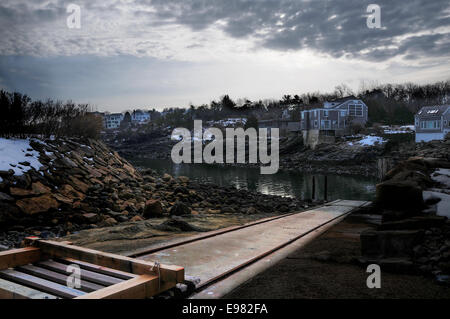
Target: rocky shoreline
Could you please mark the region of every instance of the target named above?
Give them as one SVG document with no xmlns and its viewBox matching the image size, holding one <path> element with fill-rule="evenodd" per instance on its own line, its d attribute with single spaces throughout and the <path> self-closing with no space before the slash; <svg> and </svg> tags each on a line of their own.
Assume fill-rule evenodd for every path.
<svg viewBox="0 0 450 319">
<path fill-rule="evenodd" d="M 150 169 L 139 172 L 128 162 L 101 142 L 93 140 L 77 140 L 73 139 L 43 140 L 32 139 L 26 152 L 35 153 L 42 166 L 38 169 L 32 168 L 20 175 L 15 174 L 14 170 L 0 171 L 0 249 L 4 250 L 19 246 L 25 236 L 38 236 L 43 238 L 62 237 L 84 230 L 115 226 L 124 223 L 141 222 L 150 219 L 161 219 L 159 225 L 151 224 L 155 229 L 177 232 L 210 230 L 214 225 L 204 228 L 189 224 L 189 216 L 197 218 L 214 215 L 230 216 L 275 215 L 307 209 L 312 204 L 294 199 L 268 195 L 209 184 L 198 184 L 185 177 L 175 178 L 167 174 L 160 176 Z"/>
<path fill-rule="evenodd" d="M 366 264 L 374 263 L 379 264 L 382 268 L 392 272 L 419 274 L 435 276 L 439 282 L 450 285 L 450 219 L 450 161 L 448 157 L 450 153 L 450 140 L 419 144 L 416 154 L 420 154 L 400 163 L 387 173 L 382 183 L 377 185 L 377 196 L 370 213 L 382 214 L 382 223 L 375 229 L 361 233 L 361 246 L 362 252 L 361 263 Z M 436 157 L 423 157 L 431 155 Z"/>
</svg>

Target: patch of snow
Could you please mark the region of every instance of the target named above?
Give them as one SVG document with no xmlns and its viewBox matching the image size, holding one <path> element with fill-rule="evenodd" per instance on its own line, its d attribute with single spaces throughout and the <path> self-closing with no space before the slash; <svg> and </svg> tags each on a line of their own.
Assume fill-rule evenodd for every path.
<svg viewBox="0 0 450 319">
<path fill-rule="evenodd" d="M 392 135 L 393 134 L 410 134 L 414 133 L 414 131 L 406 130 L 384 130 L 384 134 Z"/>
<path fill-rule="evenodd" d="M 431 197 L 437 197 L 441 199 L 441 201 L 436 204 L 436 214 L 440 216 L 445 216 L 449 218 L 450 218 L 450 195 L 438 192 L 428 191 L 424 191 L 423 194 L 424 200 L 426 200 Z"/>
<path fill-rule="evenodd" d="M 444 185 L 445 187 L 450 189 L 450 169 L 439 168 L 441 169 L 437 169 L 431 176 L 431 179 Z"/>
<path fill-rule="evenodd" d="M 352 142 L 348 142 L 348 145 L 353 146 L 353 145 L 368 146 L 372 146 L 385 143 L 387 141 L 382 138 L 383 137 L 375 136 L 366 136 L 361 139 L 362 140 Z"/>
<path fill-rule="evenodd" d="M 0 138 L 0 170 L 8 171 L 10 169 L 14 169 L 14 174 L 19 176 L 33 168 L 36 170 L 43 166 L 38 160 L 39 156 L 39 152 L 34 150 L 28 152 L 27 149 L 32 149 L 29 139 L 10 139 Z M 31 166 L 19 166 L 19 162 L 29 162 Z M 32 156 L 24 156 L 29 153 Z"/>
</svg>

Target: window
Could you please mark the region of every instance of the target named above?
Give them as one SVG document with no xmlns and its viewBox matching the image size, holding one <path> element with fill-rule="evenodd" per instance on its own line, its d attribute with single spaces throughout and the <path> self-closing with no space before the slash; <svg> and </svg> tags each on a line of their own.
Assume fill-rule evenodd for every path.
<svg viewBox="0 0 450 319">
<path fill-rule="evenodd" d="M 341 111 L 340 114 L 341 117 L 345 117 L 346 115 L 346 111 L 344 110 L 345 111 Z"/>
<path fill-rule="evenodd" d="M 318 126 L 318 122 L 316 119 L 314 122 L 314 127 L 317 127 Z"/>
<path fill-rule="evenodd" d="M 330 129 L 330 122 L 332 121 L 328 120 L 322 120 L 321 123 L 321 128 L 326 129 Z"/>
<path fill-rule="evenodd" d="M 362 105 L 358 105 L 350 104 L 349 107 L 349 115 L 352 116 L 357 117 L 361 117 L 363 116 L 363 112 Z"/>
<path fill-rule="evenodd" d="M 328 117 L 329 115 L 329 111 L 327 110 L 322 111 L 324 112 L 324 117 Z"/>
<path fill-rule="evenodd" d="M 440 121 L 438 120 L 430 120 L 428 121 L 422 121 L 420 127 L 423 129 L 440 129 Z"/>
<path fill-rule="evenodd" d="M 301 118 L 304 119 L 305 117 L 305 115 L 303 111 L 301 114 Z"/>
</svg>

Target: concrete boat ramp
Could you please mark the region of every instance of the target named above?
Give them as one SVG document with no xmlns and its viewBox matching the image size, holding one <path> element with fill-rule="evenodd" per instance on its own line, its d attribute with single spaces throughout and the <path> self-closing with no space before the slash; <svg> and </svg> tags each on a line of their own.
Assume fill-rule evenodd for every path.
<svg viewBox="0 0 450 319">
<path fill-rule="evenodd" d="M 175 265 L 183 265 L 186 275 L 200 279 L 200 283 L 196 286 L 199 298 L 215 298 L 220 297 L 251 277 L 269 267 L 280 259 L 288 255 L 291 251 L 299 248 L 337 223 L 347 215 L 361 207 L 369 205 L 370 202 L 360 201 L 338 200 L 307 211 L 270 218 L 244 225 L 207 233 L 177 242 L 167 243 L 163 246 L 151 247 L 146 252 L 140 253 L 138 258 L 149 261 L 156 261 L 162 264 Z"/>
</svg>

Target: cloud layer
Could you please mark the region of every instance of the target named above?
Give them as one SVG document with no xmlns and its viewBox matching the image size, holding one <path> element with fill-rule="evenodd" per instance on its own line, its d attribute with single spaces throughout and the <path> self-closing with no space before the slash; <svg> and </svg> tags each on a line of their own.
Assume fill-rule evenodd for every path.
<svg viewBox="0 0 450 319">
<path fill-rule="evenodd" d="M 0 88 L 25 92 L 36 98 L 50 97 L 96 103 L 102 109 L 122 110 L 126 105 L 171 106 L 187 106 L 189 102 L 201 104 L 226 93 L 236 97 L 248 97 L 252 99 L 279 97 L 283 94 L 332 90 L 336 84 L 345 83 L 356 89 L 361 81 L 393 82 L 415 81 L 420 82 L 448 79 L 450 67 L 450 2 L 445 0 L 162 0 L 1 0 L 0 5 Z M 367 28 L 367 5 L 375 3 L 381 7 L 381 29 Z M 81 29 L 68 29 L 66 21 L 69 15 L 66 8 L 72 3 L 81 6 Z"/>
<path fill-rule="evenodd" d="M 126 54 L 164 58 L 194 59 L 196 54 L 207 50 L 214 55 L 215 48 L 230 51 L 236 43 L 239 50 L 248 51 L 262 48 L 279 51 L 298 51 L 306 49 L 337 58 L 343 57 L 374 61 L 383 61 L 400 56 L 406 63 L 419 59 L 430 60 L 448 59 L 450 44 L 450 2 L 443 0 L 375 1 L 381 8 L 381 29 L 369 29 L 366 24 L 367 16 L 366 8 L 373 0 L 211 0 L 109 0 L 105 1 L 67 0 L 35 1 L 5 0 L 0 5 L 0 35 L 2 39 L 0 54 L 62 55 L 89 54 L 105 55 Z M 82 6 L 82 30 L 69 30 L 65 24 L 67 16 L 66 9 L 70 2 Z M 195 50 L 190 58 L 189 50 Z"/>
</svg>

